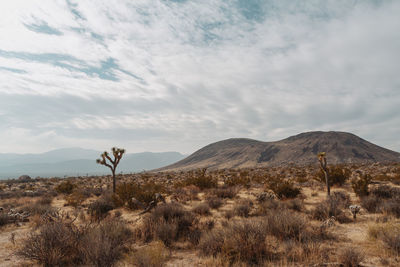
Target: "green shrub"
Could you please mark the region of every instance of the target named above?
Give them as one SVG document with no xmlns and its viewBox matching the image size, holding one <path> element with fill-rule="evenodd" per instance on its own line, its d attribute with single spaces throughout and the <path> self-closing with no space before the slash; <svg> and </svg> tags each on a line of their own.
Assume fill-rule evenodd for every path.
<svg viewBox="0 0 400 267">
<path fill-rule="evenodd" d="M 271 190 L 280 198 L 296 198 L 301 192 L 300 188 L 294 186 L 294 183 L 289 180 L 283 178 L 278 176 L 274 177 L 272 177 L 266 181 L 266 187 Z"/>
<path fill-rule="evenodd" d="M 55 190 L 59 193 L 67 194 L 71 194 L 73 191 L 77 186 L 70 181 L 68 180 L 62 182 L 58 185 L 56 186 Z"/>
<path fill-rule="evenodd" d="M 330 185 L 337 185 L 341 186 L 349 179 L 351 175 L 351 171 L 348 169 L 344 167 L 337 165 L 335 166 L 328 167 L 328 176 Z M 317 180 L 323 183 L 325 183 L 325 176 L 322 170 L 319 170 L 318 174 L 317 175 Z"/>
<path fill-rule="evenodd" d="M 224 178 L 224 184 L 228 186 L 243 186 L 247 188 L 249 188 L 251 184 L 251 180 L 247 171 L 242 171 L 238 174 L 240 175 L 231 175 Z"/>
<path fill-rule="evenodd" d="M 351 183 L 352 185 L 352 187 L 356 195 L 360 197 L 367 196 L 369 193 L 369 184 L 371 183 L 372 179 L 372 177 L 368 174 L 360 174 L 360 177 L 352 179 Z"/>
<path fill-rule="evenodd" d="M 132 201 L 132 197 L 143 203 L 147 205 L 154 200 L 154 195 L 157 193 L 161 193 L 165 192 L 165 188 L 162 184 L 158 184 L 153 182 L 148 182 L 142 185 L 134 182 L 124 183 L 117 186 L 116 193 L 115 203 L 117 206 L 121 206 L 127 203 L 130 209 L 135 209 L 140 208 Z"/>
<path fill-rule="evenodd" d="M 206 175 L 206 169 L 202 169 L 200 170 L 192 171 L 190 174 L 191 176 L 182 181 L 175 184 L 175 186 L 179 187 L 191 185 L 194 185 L 201 189 L 211 188 L 215 188 L 218 184 L 217 179 L 216 179 L 210 175 Z"/>
</svg>

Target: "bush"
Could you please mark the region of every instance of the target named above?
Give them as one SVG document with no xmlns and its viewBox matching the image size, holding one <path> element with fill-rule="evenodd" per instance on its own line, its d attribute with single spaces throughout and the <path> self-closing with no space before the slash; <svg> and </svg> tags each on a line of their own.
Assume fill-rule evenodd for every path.
<svg viewBox="0 0 400 267">
<path fill-rule="evenodd" d="M 132 257 L 132 262 L 135 266 L 144 267 L 160 267 L 165 266 L 165 264 L 169 256 L 168 250 L 165 248 L 163 244 L 159 242 L 154 243 L 147 246 L 139 249 L 135 252 L 134 253 Z"/>
<path fill-rule="evenodd" d="M 51 205 L 53 198 L 51 195 L 45 195 L 43 196 L 38 200 L 35 202 L 41 205 Z"/>
<path fill-rule="evenodd" d="M 43 216 L 48 215 L 52 216 L 56 216 L 58 212 L 58 210 L 50 205 L 48 204 L 40 204 L 40 202 L 36 202 L 36 203 L 29 204 L 27 205 L 22 207 L 21 210 L 30 214 L 30 216 L 36 215 Z"/>
<path fill-rule="evenodd" d="M 248 217 L 253 203 L 249 201 L 242 201 L 242 202 L 235 205 L 233 209 L 233 211 L 236 216 L 243 217 Z"/>
<path fill-rule="evenodd" d="M 65 198 L 68 205 L 75 207 L 75 208 L 79 206 L 85 201 L 86 197 L 82 192 L 76 191 L 70 194 Z"/>
<path fill-rule="evenodd" d="M 387 247 L 393 250 L 397 253 L 400 253 L 400 231 L 392 232 L 384 231 L 380 237 Z"/>
<path fill-rule="evenodd" d="M 243 186 L 247 188 L 249 188 L 251 183 L 251 181 L 249 177 L 248 172 L 244 171 L 243 171 L 238 174 L 240 175 L 232 175 L 224 178 L 224 184 L 228 186 Z"/>
<path fill-rule="evenodd" d="M 382 203 L 381 208 L 382 211 L 387 214 L 393 215 L 397 218 L 400 218 L 400 204 L 399 200 L 395 199 L 390 199 L 392 200 L 388 200 Z"/>
<path fill-rule="evenodd" d="M 89 205 L 88 208 L 88 214 L 95 220 L 100 220 L 106 217 L 109 211 L 114 209 L 115 208 L 114 203 L 111 197 L 109 196 L 103 196 Z"/>
<path fill-rule="evenodd" d="M 7 214 L 5 213 L 0 213 L 0 227 L 12 222 L 13 222 L 13 218 Z"/>
<path fill-rule="evenodd" d="M 61 221 L 49 222 L 41 226 L 37 232 L 31 232 L 25 240 L 24 239 L 21 246 L 16 253 L 23 258 L 36 261 L 40 264 L 47 266 L 73 266 L 82 265 L 111 266 L 121 257 L 122 253 L 126 248 L 127 242 L 131 236 L 131 232 L 123 222 L 115 221 L 108 221 L 98 225 L 89 225 L 78 227 L 71 223 Z"/>
<path fill-rule="evenodd" d="M 368 212 L 375 213 L 380 211 L 381 199 L 380 199 L 374 195 L 368 195 L 370 196 L 365 196 L 361 198 L 361 206 L 367 210 Z"/>
<path fill-rule="evenodd" d="M 386 199 L 392 198 L 392 187 L 387 185 L 383 185 L 376 187 L 371 190 L 371 194 L 377 197 L 377 198 L 381 198 Z"/>
<path fill-rule="evenodd" d="M 338 261 L 345 267 L 355 267 L 360 266 L 360 263 L 364 260 L 365 256 L 359 251 L 355 248 L 347 247 L 345 248 L 340 250 L 338 257 Z"/>
<path fill-rule="evenodd" d="M 82 263 L 82 256 L 79 244 L 79 239 L 82 235 L 79 229 L 72 224 L 68 224 L 60 222 L 53 222 L 43 225 L 39 230 L 39 232 L 31 232 L 23 242 L 22 247 L 17 252 L 18 255 L 24 258 L 36 261 L 40 264 L 47 266 L 77 265 Z"/>
<path fill-rule="evenodd" d="M 210 192 L 214 195 L 219 198 L 226 198 L 231 199 L 235 197 L 239 191 L 237 187 L 222 187 L 214 189 Z"/>
<path fill-rule="evenodd" d="M 210 208 L 208 204 L 206 203 L 201 203 L 197 205 L 192 209 L 192 213 L 193 212 L 200 215 L 209 215 L 210 213 Z"/>
<path fill-rule="evenodd" d="M 174 241 L 183 240 L 191 240 L 192 231 L 194 231 L 195 217 L 193 213 L 185 210 L 182 206 L 176 203 L 169 203 L 167 204 L 163 204 L 158 206 L 145 218 L 141 229 L 139 229 L 139 234 L 144 241 L 148 242 L 155 239 L 161 240 L 166 246 L 170 246 Z"/>
<path fill-rule="evenodd" d="M 302 200 L 297 198 L 293 199 L 291 199 L 285 202 L 285 205 L 288 209 L 300 212 L 304 210 L 304 204 Z"/>
<path fill-rule="evenodd" d="M 187 178 L 181 182 L 177 183 L 176 186 L 181 187 L 183 186 L 194 185 L 200 188 L 200 189 L 213 188 L 217 187 L 218 184 L 217 179 L 213 178 L 211 175 L 207 175 L 206 173 L 206 169 L 202 169 L 194 171 L 190 172 L 191 177 Z"/>
<path fill-rule="evenodd" d="M 295 187 L 293 183 L 293 182 L 284 179 L 278 176 L 274 177 L 272 177 L 268 180 L 267 181 L 266 185 L 268 189 L 272 190 L 279 198 L 296 198 L 301 192 L 300 188 Z"/>
<path fill-rule="evenodd" d="M 330 185 L 337 185 L 342 186 L 349 178 L 352 172 L 348 169 L 338 165 L 334 166 L 328 167 L 328 177 Z M 325 176 L 322 170 L 319 170 L 318 174 L 317 175 L 317 180 L 323 183 L 325 183 Z"/>
<path fill-rule="evenodd" d="M 208 198 L 207 202 L 210 208 L 215 209 L 216 209 L 220 208 L 223 204 L 223 202 L 221 198 L 217 197 L 211 197 L 209 198 Z"/>
<path fill-rule="evenodd" d="M 67 194 L 71 194 L 73 191 L 77 186 L 70 181 L 68 180 L 62 182 L 58 185 L 56 186 L 55 190 L 59 193 Z"/>
<path fill-rule="evenodd" d="M 84 263 L 94 266 L 112 266 L 117 260 L 121 258 L 123 252 L 127 252 L 127 246 L 132 236 L 132 232 L 123 221 L 117 220 L 106 220 L 97 226 L 95 227 L 88 228 L 81 240 L 84 253 Z"/>
<path fill-rule="evenodd" d="M 400 253 L 400 226 L 397 224 L 373 224 L 368 227 L 368 236 L 373 239 L 379 239 L 383 241 L 386 246 L 390 249 L 394 250 L 396 253 Z"/>
<path fill-rule="evenodd" d="M 349 220 L 345 214 L 343 212 L 341 208 L 343 204 L 338 199 L 334 198 L 330 198 L 326 200 L 316 205 L 316 206 L 311 212 L 311 217 L 314 219 L 318 220 L 323 221 L 333 216 L 341 223 L 349 222 Z"/>
<path fill-rule="evenodd" d="M 371 183 L 372 179 L 372 177 L 368 174 L 360 174 L 360 177 L 351 180 L 352 187 L 356 195 L 360 197 L 367 196 L 369 193 L 369 184 Z"/>
<path fill-rule="evenodd" d="M 229 260 L 230 263 L 239 262 L 245 262 L 249 264 L 255 264 L 253 265 L 261 264 L 263 260 L 268 258 L 275 252 L 268 246 L 264 245 L 267 235 L 265 222 L 261 220 L 247 220 L 228 224 L 228 226 L 222 229 L 214 229 L 210 232 L 204 234 L 199 243 L 199 248 L 202 254 L 216 256 L 220 254 L 225 258 Z"/>
<path fill-rule="evenodd" d="M 138 209 L 137 205 L 132 201 L 132 197 L 143 203 L 147 205 L 154 200 L 154 195 L 157 193 L 162 193 L 166 191 L 163 185 L 152 182 L 149 182 L 142 185 L 134 182 L 129 183 L 124 183 L 117 186 L 116 193 L 116 199 L 115 199 L 117 206 L 121 206 L 127 203 L 129 208 L 134 209 Z"/>
</svg>

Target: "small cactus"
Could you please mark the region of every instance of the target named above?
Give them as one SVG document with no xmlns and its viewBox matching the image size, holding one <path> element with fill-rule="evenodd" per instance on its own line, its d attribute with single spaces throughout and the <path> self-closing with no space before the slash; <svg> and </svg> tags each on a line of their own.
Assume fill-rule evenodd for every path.
<svg viewBox="0 0 400 267">
<path fill-rule="evenodd" d="M 358 214 L 361 209 L 362 208 L 358 205 L 350 205 L 349 208 L 350 210 L 353 215 L 353 219 L 356 219 L 356 216 L 357 214 L 357 212 Z"/>
</svg>

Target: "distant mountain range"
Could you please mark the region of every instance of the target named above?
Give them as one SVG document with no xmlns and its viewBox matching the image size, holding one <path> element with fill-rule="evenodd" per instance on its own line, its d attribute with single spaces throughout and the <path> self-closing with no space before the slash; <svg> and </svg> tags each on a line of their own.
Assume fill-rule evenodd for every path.
<svg viewBox="0 0 400 267">
<path fill-rule="evenodd" d="M 386 149 L 371 143 L 353 134 L 344 132 L 323 132 L 319 131 L 302 133 L 279 141 L 271 142 L 264 142 L 250 139 L 238 138 L 225 140 L 208 145 L 192 154 L 186 158 L 178 162 L 163 168 L 159 169 L 160 171 L 171 170 L 187 170 L 206 167 L 211 169 L 234 168 L 246 168 L 276 166 L 282 166 L 290 164 L 300 165 L 317 164 L 317 152 L 326 152 L 327 156 L 328 164 L 349 163 L 380 162 L 400 162 L 400 153 Z"/>
<path fill-rule="evenodd" d="M 0 154 L 0 178 L 17 178 L 21 175 L 26 174 L 32 177 L 40 176 L 42 177 L 58 176 L 60 177 L 67 176 L 88 175 L 97 174 L 97 175 L 110 173 L 109 169 L 103 165 L 96 164 L 95 160 L 100 157 L 101 151 L 78 148 L 66 148 L 51 151 L 40 154 Z M 128 173 L 154 169 L 171 164 L 184 158 L 185 156 L 177 152 L 164 152 L 160 153 L 145 152 L 141 153 L 133 153 L 124 155 L 120 163 L 117 168 L 117 172 Z"/>
</svg>

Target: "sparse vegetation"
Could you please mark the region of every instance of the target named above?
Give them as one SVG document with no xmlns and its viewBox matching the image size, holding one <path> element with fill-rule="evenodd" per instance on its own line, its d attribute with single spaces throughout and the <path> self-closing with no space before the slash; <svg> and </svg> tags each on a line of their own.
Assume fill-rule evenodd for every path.
<svg viewBox="0 0 400 267">
<path fill-rule="evenodd" d="M 389 180 L 382 181 L 370 180 L 366 195 L 358 197 L 351 189 L 352 183 L 347 178 L 341 189 L 333 189 L 329 198 L 325 198 L 324 185 L 313 180 L 318 171 L 317 166 L 305 167 L 290 166 L 283 168 L 208 171 L 199 175 L 199 171 L 162 173 L 145 173 L 120 175 L 115 194 L 105 187 L 111 176 L 40 180 L 33 182 L 0 183 L 3 189 L 0 193 L 0 235 L 7 234 L 6 240 L 13 240 L 12 245 L 1 248 L 8 253 L 28 247 L 31 239 L 32 256 L 17 253 L 31 264 L 49 265 L 108 266 L 151 266 L 207 264 L 218 264 L 222 266 L 318 266 L 322 264 L 339 264 L 343 266 L 372 265 L 385 264 L 375 258 L 376 252 L 385 253 L 386 265 L 395 265 L 399 252 L 399 231 L 398 227 L 400 190 Z M 359 170 L 371 177 L 377 177 L 381 172 L 392 178 L 396 170 L 390 165 L 386 167 L 348 165 L 339 167 L 354 171 Z M 156 203 L 153 209 L 136 211 L 133 198 L 146 206 L 155 199 L 155 193 L 161 193 L 167 203 Z M 366 234 L 372 239 L 364 241 L 357 240 L 357 250 L 347 249 L 353 247 L 353 228 L 357 230 L 357 235 Z M 356 220 L 350 218 L 350 205 L 362 205 Z M 66 184 L 74 185 L 72 191 L 54 192 L 55 188 L 67 188 Z M 228 181 L 226 177 L 236 177 Z M 210 185 L 200 187 L 201 183 Z"/>
</svg>

